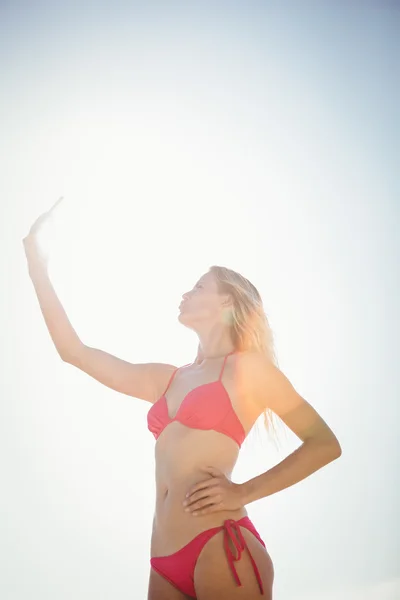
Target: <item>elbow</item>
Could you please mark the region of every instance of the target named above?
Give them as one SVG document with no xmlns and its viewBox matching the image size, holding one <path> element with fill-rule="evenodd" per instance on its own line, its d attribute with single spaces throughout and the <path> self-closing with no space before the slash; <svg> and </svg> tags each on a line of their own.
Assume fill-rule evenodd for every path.
<svg viewBox="0 0 400 600">
<path fill-rule="evenodd" d="M 324 462 L 326 464 L 327 464 L 339 458 L 342 453 L 342 449 L 340 444 L 338 440 L 334 434 L 330 434 L 328 438 L 325 434 L 322 438 L 318 436 L 312 439 L 312 442 L 316 451 Z"/>
<path fill-rule="evenodd" d="M 330 456 L 330 460 L 335 460 L 340 457 L 342 453 L 342 449 L 340 443 L 335 434 L 329 427 L 324 433 L 323 437 L 324 439 L 324 446 L 325 444 L 327 454 Z"/>
<path fill-rule="evenodd" d="M 331 440 L 332 452 L 334 456 L 334 460 L 335 459 L 340 457 L 342 453 L 342 449 L 340 443 L 334 433 L 332 432 L 331 436 Z"/>
<path fill-rule="evenodd" d="M 336 436 L 332 436 L 334 437 L 329 441 L 327 447 L 329 447 L 329 454 L 331 458 L 331 461 L 338 459 L 341 455 L 342 453 L 342 449 L 340 444 Z"/>
<path fill-rule="evenodd" d="M 58 353 L 61 360 L 66 363 L 71 363 L 72 361 L 72 356 L 66 352 L 64 351 L 59 351 Z"/>
<path fill-rule="evenodd" d="M 332 454 L 333 452 L 333 459 L 335 460 L 341 456 L 342 454 L 342 449 L 340 444 L 336 439 L 336 441 L 333 445 Z"/>
<path fill-rule="evenodd" d="M 81 349 L 79 348 L 74 348 L 72 351 L 69 347 L 69 349 L 65 349 L 61 350 L 58 351 L 60 357 L 63 362 L 76 366 L 79 364 L 80 354 L 79 350 Z"/>
</svg>

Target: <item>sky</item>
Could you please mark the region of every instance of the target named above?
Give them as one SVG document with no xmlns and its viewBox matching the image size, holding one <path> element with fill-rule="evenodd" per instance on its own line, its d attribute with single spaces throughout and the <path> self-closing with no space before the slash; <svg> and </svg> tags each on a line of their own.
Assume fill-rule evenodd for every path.
<svg viewBox="0 0 400 600">
<path fill-rule="evenodd" d="M 400 3 L 392 1 L 336 2 L 120 2 L 30 2 L 0 1 L 0 352 L 1 528 L 0 553 L 2 568 L 0 595 L 6 600 L 91 600 L 146 598 L 154 501 L 154 439 L 146 427 L 147 403 L 112 391 L 59 359 L 48 334 L 28 275 L 22 241 L 36 217 L 64 195 L 64 201 L 41 240 L 49 252 L 50 277 L 73 325 L 83 342 L 134 362 L 160 361 L 180 365 L 193 361 L 198 339 L 176 321 L 181 297 L 213 263 L 237 269 L 258 287 L 274 334 L 279 366 L 302 396 L 311 403 L 332 428 L 342 445 L 342 457 L 295 486 L 246 506 L 266 545 L 275 565 L 274 600 L 396 600 L 400 599 L 400 555 L 398 439 L 399 433 L 398 317 L 399 293 L 399 87 L 398 82 Z M 299 445 L 299 440 L 286 429 L 277 449 L 260 422 L 244 443 L 232 480 L 241 483 L 271 468 Z"/>
</svg>

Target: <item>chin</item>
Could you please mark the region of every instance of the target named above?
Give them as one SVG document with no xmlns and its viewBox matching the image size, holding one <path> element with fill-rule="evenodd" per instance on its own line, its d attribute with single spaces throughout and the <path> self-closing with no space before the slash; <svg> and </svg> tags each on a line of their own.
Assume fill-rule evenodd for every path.
<svg viewBox="0 0 400 600">
<path fill-rule="evenodd" d="M 194 322 L 193 324 L 193 319 L 190 318 L 190 315 L 189 315 L 183 311 L 178 314 L 178 321 L 185 326 L 191 328 L 193 328 Z"/>
<path fill-rule="evenodd" d="M 180 311 L 178 315 L 178 321 L 184 324 L 186 324 L 188 320 L 187 317 L 184 312 Z"/>
</svg>

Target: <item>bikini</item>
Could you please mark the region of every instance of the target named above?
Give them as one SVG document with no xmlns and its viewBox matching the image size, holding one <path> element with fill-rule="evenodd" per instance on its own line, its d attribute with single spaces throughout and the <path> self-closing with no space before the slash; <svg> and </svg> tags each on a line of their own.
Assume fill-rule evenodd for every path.
<svg viewBox="0 0 400 600">
<path fill-rule="evenodd" d="M 149 410 L 147 416 L 148 429 L 157 439 L 165 428 L 172 422 L 177 421 L 192 429 L 212 430 L 225 434 L 236 442 L 240 448 L 246 436 L 244 429 L 233 409 L 229 396 L 221 380 L 227 358 L 235 351 L 226 355 L 217 381 L 201 385 L 186 394 L 175 416 L 171 418 L 168 413 L 167 401 L 165 395 L 178 369 L 174 371 L 162 396 Z M 198 557 L 205 544 L 216 534 L 220 531 L 224 531 L 224 547 L 233 576 L 238 586 L 242 586 L 233 562 L 239 561 L 242 553 L 246 548 L 252 563 L 261 593 L 264 593 L 260 574 L 240 529 L 240 525 L 251 531 L 265 548 L 264 543 L 249 517 L 245 516 L 238 520 L 227 519 L 222 526 L 214 527 L 200 533 L 178 551 L 168 556 L 151 557 L 151 567 L 155 570 L 179 590 L 192 598 L 196 598 L 194 583 L 194 572 Z M 236 551 L 236 556 L 232 551 L 229 544 L 230 539 Z"/>
</svg>

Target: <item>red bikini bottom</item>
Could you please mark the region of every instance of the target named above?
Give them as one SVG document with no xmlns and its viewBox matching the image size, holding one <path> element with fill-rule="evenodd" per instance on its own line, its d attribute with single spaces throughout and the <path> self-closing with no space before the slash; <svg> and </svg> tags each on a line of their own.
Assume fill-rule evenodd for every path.
<svg viewBox="0 0 400 600">
<path fill-rule="evenodd" d="M 238 586 L 242 586 L 233 563 L 239 560 L 244 549 L 248 552 L 257 579 L 261 594 L 264 594 L 261 578 L 256 564 L 247 545 L 239 526 L 242 526 L 251 531 L 262 544 L 265 548 L 265 544 L 249 518 L 246 516 L 236 521 L 232 519 L 225 520 L 223 525 L 209 529 L 200 533 L 178 551 L 170 555 L 166 556 L 154 557 L 150 559 L 151 567 L 161 575 L 180 591 L 196 599 L 194 584 L 194 573 L 195 567 L 199 554 L 206 543 L 219 531 L 224 530 L 224 546 L 228 561 L 234 578 Z M 228 541 L 231 540 L 237 552 L 236 556 L 233 554 Z M 235 531 L 237 535 L 240 541 L 235 537 Z"/>
</svg>

